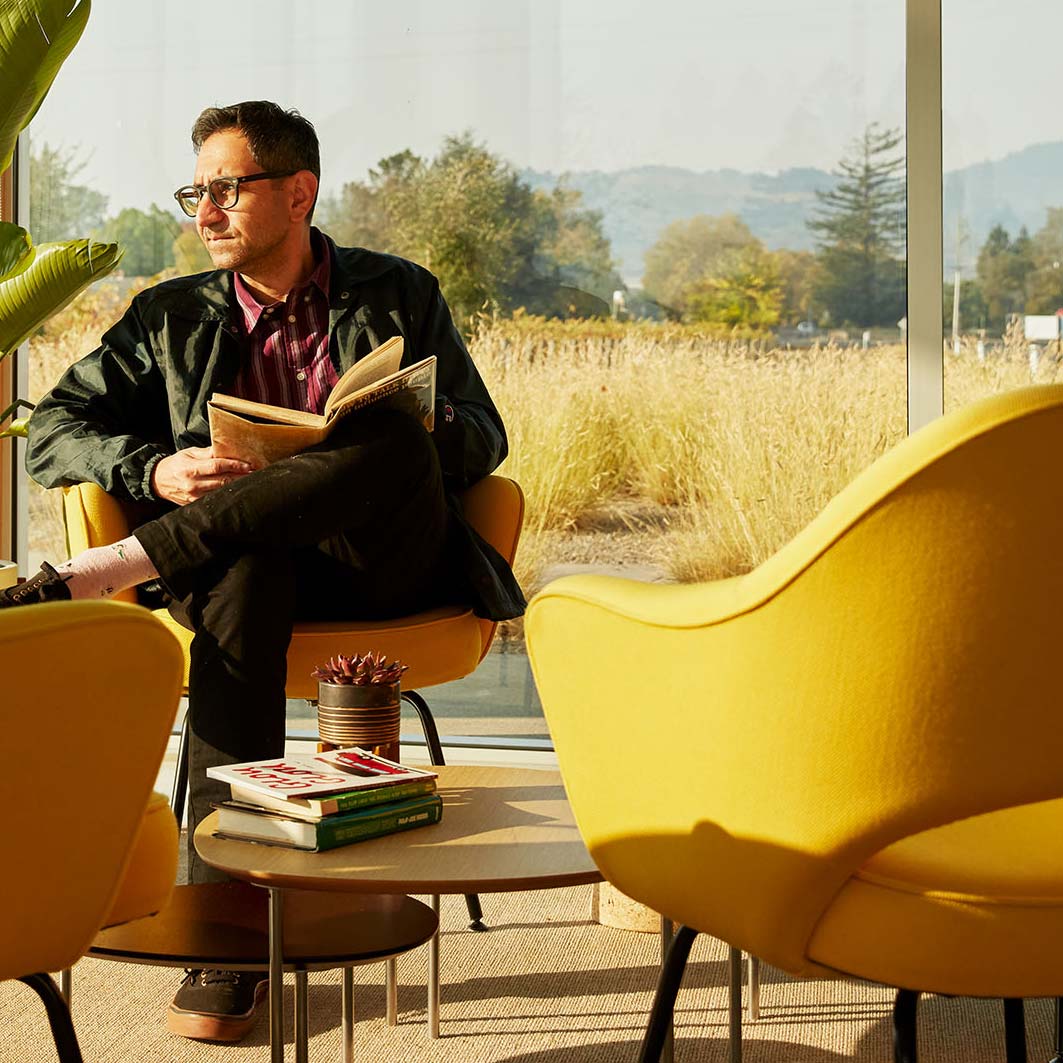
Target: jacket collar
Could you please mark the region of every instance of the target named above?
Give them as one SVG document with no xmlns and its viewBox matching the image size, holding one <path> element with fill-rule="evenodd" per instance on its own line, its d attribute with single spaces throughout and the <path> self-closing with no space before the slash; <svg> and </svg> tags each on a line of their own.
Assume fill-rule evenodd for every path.
<svg viewBox="0 0 1063 1063">
<path fill-rule="evenodd" d="M 216 270 L 162 282 L 154 291 L 158 299 L 167 305 L 167 309 L 177 315 L 207 321 L 231 321 L 239 311 L 233 284 L 233 273 L 228 270 Z M 320 234 L 332 253 L 329 293 L 330 312 L 333 317 L 353 305 L 358 287 L 395 269 L 401 260 L 389 255 L 372 252 L 362 248 L 339 247 L 325 233 Z"/>
</svg>

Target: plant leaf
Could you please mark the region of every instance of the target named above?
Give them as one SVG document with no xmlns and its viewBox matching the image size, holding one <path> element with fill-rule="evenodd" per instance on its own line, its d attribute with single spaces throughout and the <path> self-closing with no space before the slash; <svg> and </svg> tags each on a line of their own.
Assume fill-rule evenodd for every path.
<svg viewBox="0 0 1063 1063">
<path fill-rule="evenodd" d="M 0 438 L 15 437 L 25 438 L 28 434 L 28 429 L 29 417 L 24 417 L 13 420 L 8 427 L 0 431 Z"/>
<path fill-rule="evenodd" d="M 117 244 L 105 244 L 85 239 L 44 244 L 34 249 L 25 231 L 16 226 L 6 225 L 0 231 L 0 262 L 15 261 L 15 267 L 0 275 L 0 360 L 12 351 L 49 317 L 65 306 L 89 284 L 112 271 L 123 256 Z M 27 251 L 19 257 L 7 248 L 8 241 L 15 243 L 22 242 Z"/>
<path fill-rule="evenodd" d="M 27 231 L 10 222 L 0 222 L 0 277 L 16 270 L 20 263 L 32 256 L 32 245 Z"/>
<path fill-rule="evenodd" d="M 80 39 L 90 13 L 90 0 L 83 0 L 72 8 L 72 0 L 5 0 L 0 6 L 0 172 L 10 164 L 17 136 L 37 112 L 62 64 Z"/>
</svg>

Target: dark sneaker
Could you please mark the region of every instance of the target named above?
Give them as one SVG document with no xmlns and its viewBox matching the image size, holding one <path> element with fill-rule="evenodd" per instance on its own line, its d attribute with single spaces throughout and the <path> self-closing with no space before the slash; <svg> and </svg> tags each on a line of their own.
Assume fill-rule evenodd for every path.
<svg viewBox="0 0 1063 1063">
<path fill-rule="evenodd" d="M 51 601 L 70 600 L 71 596 L 66 583 L 71 578 L 62 576 L 49 564 L 43 561 L 40 573 L 14 586 L 0 590 L 0 609 L 15 606 L 35 604 Z"/>
<path fill-rule="evenodd" d="M 167 1027 L 170 1032 L 190 1039 L 230 1042 L 241 1040 L 253 1027 L 255 1010 L 268 990 L 268 975 L 263 971 L 241 972 L 208 969 L 186 971 L 184 979 L 168 1010 Z"/>
</svg>

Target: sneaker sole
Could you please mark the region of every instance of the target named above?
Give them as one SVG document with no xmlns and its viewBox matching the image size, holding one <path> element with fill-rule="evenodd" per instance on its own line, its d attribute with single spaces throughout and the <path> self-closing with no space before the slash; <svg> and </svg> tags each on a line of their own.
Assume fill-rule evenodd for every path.
<svg viewBox="0 0 1063 1063">
<path fill-rule="evenodd" d="M 257 1008 L 268 992 L 268 981 L 262 981 L 256 986 L 254 1004 L 249 1012 L 243 1015 L 232 1016 L 213 1013 L 185 1011 L 177 1008 L 171 1003 L 168 1010 L 166 1025 L 169 1032 L 189 1039 L 210 1041 L 233 1042 L 243 1039 L 253 1027 Z"/>
</svg>

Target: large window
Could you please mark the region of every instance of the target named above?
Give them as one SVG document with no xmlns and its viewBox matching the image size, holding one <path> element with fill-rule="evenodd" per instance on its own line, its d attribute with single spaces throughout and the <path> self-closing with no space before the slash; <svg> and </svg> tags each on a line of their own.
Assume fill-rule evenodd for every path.
<svg viewBox="0 0 1063 1063">
<path fill-rule="evenodd" d="M 956 407 L 988 393 L 1061 379 L 1059 331 L 1063 313 L 1063 144 L 1060 140 L 1055 78 L 1048 43 L 1063 33 L 1063 9 L 1045 0 L 1019 0 L 1005 9 L 986 0 L 943 0 L 943 236 L 946 277 L 944 308 L 946 408 Z"/>
<path fill-rule="evenodd" d="M 93 232 L 127 246 L 123 266 L 32 342 L 33 392 L 46 390 L 66 364 L 88 351 L 135 291 L 160 275 L 204 269 L 203 253 L 170 193 L 193 176 L 190 123 L 204 106 L 263 97 L 296 107 L 315 122 L 322 140 L 323 182 L 317 220 L 336 239 L 403 254 L 435 270 L 510 429 L 512 453 L 502 470 L 524 485 L 529 513 L 517 569 L 528 592 L 559 572 L 608 570 L 658 579 L 698 579 L 746 572 L 784 542 L 905 429 L 904 4 L 899 0 L 816 0 L 796 6 L 765 0 L 736 2 L 601 0 L 450 0 L 446 3 L 259 0 L 230 4 L 222 21 L 168 5 L 112 0 L 96 5 L 86 33 L 30 129 L 30 213 L 38 240 Z M 508 624 L 481 673 L 435 702 L 447 734 L 545 735 L 517 624 Z M 63 550 L 56 500 L 33 493 L 30 565 Z"/>
</svg>

